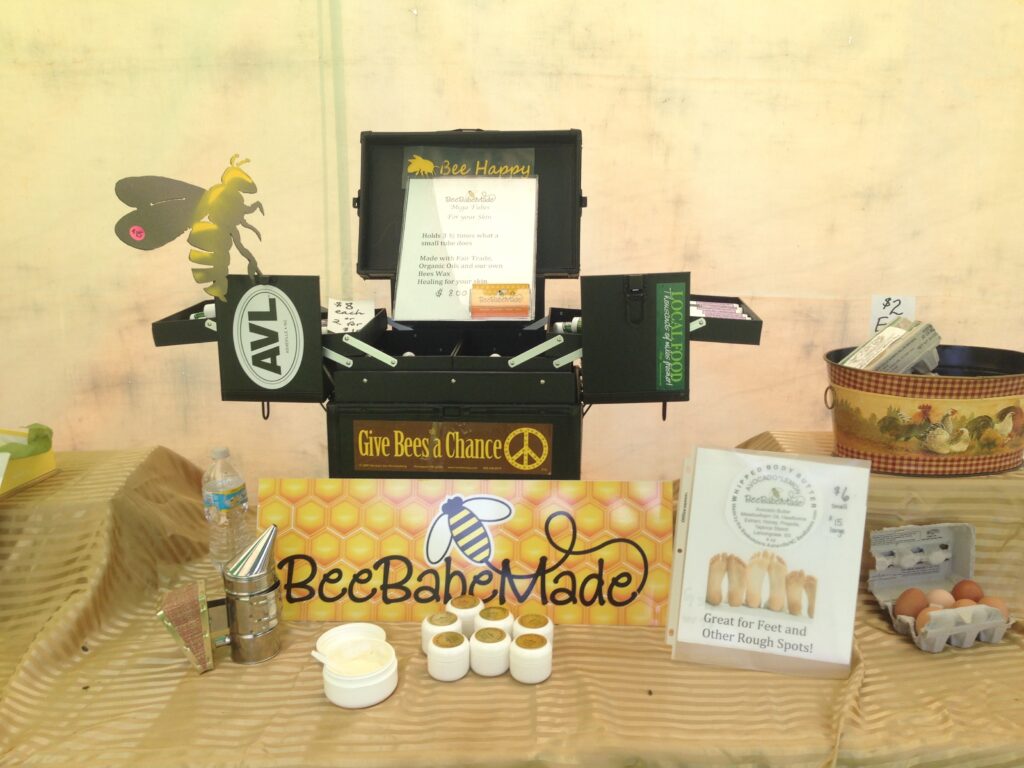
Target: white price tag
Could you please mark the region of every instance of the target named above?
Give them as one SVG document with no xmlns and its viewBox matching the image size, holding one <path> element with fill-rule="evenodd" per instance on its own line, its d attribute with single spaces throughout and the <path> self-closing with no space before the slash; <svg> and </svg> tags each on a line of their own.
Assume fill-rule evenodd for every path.
<svg viewBox="0 0 1024 768">
<path fill-rule="evenodd" d="M 898 295 L 872 295 L 872 302 L 869 333 L 873 335 L 887 326 L 896 319 L 903 318 L 912 321 L 916 319 L 916 296 Z"/>
<path fill-rule="evenodd" d="M 328 299 L 328 314 L 327 331 L 333 333 L 351 333 L 359 330 L 371 320 L 374 314 L 373 300 Z"/>
</svg>

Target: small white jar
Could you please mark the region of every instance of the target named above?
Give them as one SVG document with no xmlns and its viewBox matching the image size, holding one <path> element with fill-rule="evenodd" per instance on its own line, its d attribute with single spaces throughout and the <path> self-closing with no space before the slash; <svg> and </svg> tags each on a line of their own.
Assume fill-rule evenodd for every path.
<svg viewBox="0 0 1024 768">
<path fill-rule="evenodd" d="M 362 637 L 345 643 L 332 646 L 323 669 L 324 692 L 328 699 L 337 706 L 349 709 L 370 707 L 387 699 L 395 691 L 398 680 L 398 663 L 393 647 L 384 640 Z"/>
<path fill-rule="evenodd" d="M 511 637 L 514 620 L 514 618 L 509 609 L 499 606 L 490 606 L 482 609 L 475 618 L 474 623 L 474 632 L 486 628 L 495 628 L 500 629 Z"/>
<path fill-rule="evenodd" d="M 543 635 L 527 633 L 519 636 L 512 643 L 510 649 L 510 668 L 511 676 L 520 683 L 529 684 L 534 684 L 542 682 L 550 676 L 552 669 L 552 645 Z"/>
<path fill-rule="evenodd" d="M 424 654 L 428 653 L 429 644 L 434 636 L 443 632 L 452 631 L 461 631 L 461 623 L 455 614 L 446 611 L 442 611 L 430 615 L 424 618 L 421 624 L 421 648 Z"/>
<path fill-rule="evenodd" d="M 474 620 L 476 616 L 483 608 L 483 603 L 479 598 L 472 595 L 461 595 L 450 600 L 446 606 L 446 611 L 454 614 L 460 619 L 462 634 L 467 637 L 471 636 L 474 630 Z"/>
<path fill-rule="evenodd" d="M 507 633 L 500 629 L 492 627 L 487 627 L 476 631 L 470 641 L 471 670 L 478 675 L 486 677 L 493 677 L 501 675 L 508 671 L 511 639 Z"/>
<path fill-rule="evenodd" d="M 469 641 L 459 632 L 451 631 L 438 634 L 432 638 L 427 654 L 428 672 L 432 678 L 441 682 L 452 682 L 460 679 L 468 673 L 470 666 L 470 658 L 471 654 Z"/>
<path fill-rule="evenodd" d="M 554 634 L 554 625 L 551 619 L 545 615 L 541 614 L 526 614 L 518 617 L 513 625 L 512 634 L 513 640 L 523 634 L 539 634 L 545 637 L 549 643 L 553 644 Z"/>
</svg>

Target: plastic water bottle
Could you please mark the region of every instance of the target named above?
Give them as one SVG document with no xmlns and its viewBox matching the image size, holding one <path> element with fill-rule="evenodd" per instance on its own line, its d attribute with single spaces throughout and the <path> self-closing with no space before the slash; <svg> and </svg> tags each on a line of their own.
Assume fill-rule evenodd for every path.
<svg viewBox="0 0 1024 768">
<path fill-rule="evenodd" d="M 253 539 L 249 529 L 247 492 L 244 479 L 229 461 L 230 450 L 222 447 L 211 450 L 213 462 L 203 475 L 202 484 L 204 509 L 210 532 L 210 558 L 220 571 Z"/>
</svg>

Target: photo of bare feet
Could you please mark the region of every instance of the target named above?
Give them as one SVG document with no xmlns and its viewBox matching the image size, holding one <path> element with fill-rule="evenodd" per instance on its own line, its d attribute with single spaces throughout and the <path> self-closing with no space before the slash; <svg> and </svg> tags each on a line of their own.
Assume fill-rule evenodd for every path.
<svg viewBox="0 0 1024 768">
<path fill-rule="evenodd" d="M 708 579 L 706 598 L 707 603 L 716 606 L 720 604 L 722 600 L 722 586 L 726 572 L 727 556 L 724 552 L 713 556 L 709 562 Z"/>
<path fill-rule="evenodd" d="M 805 574 L 801 569 L 787 574 L 786 579 L 786 591 L 788 612 L 792 615 L 801 615 L 803 604 Z"/>
<path fill-rule="evenodd" d="M 771 561 L 769 567 L 770 589 L 768 605 L 768 609 L 774 611 L 782 611 L 785 605 L 786 593 L 785 580 L 787 569 L 785 561 L 776 554 L 771 553 Z"/>
<path fill-rule="evenodd" d="M 809 618 L 814 618 L 815 614 L 815 605 L 817 581 L 815 577 L 807 574 L 804 581 L 804 586 L 807 597 L 807 608 Z"/>
<path fill-rule="evenodd" d="M 817 579 L 801 570 L 788 571 L 786 561 L 775 553 L 765 550 L 754 554 L 748 562 L 736 555 L 722 552 L 715 555 L 709 560 L 706 602 L 713 606 L 722 605 L 725 582 L 728 578 L 725 599 L 730 607 L 762 608 L 777 612 L 787 611 L 794 616 L 804 615 L 805 605 L 808 618 L 814 618 L 817 584 Z M 765 582 L 767 578 L 767 599 L 765 595 Z"/>
<path fill-rule="evenodd" d="M 743 604 L 746 592 L 747 574 L 747 567 L 745 561 L 740 557 L 730 554 L 727 561 L 727 570 L 729 582 L 728 593 L 728 601 L 729 605 L 735 607 Z"/>
<path fill-rule="evenodd" d="M 764 582 L 771 560 L 770 552 L 762 551 L 752 556 L 748 564 L 747 573 L 746 606 L 753 608 L 762 608 L 762 598 Z"/>
</svg>

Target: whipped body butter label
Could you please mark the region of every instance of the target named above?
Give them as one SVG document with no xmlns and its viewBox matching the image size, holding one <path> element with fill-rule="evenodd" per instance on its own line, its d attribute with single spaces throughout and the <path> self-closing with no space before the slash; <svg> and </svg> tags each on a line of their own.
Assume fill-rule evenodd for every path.
<svg viewBox="0 0 1024 768">
<path fill-rule="evenodd" d="M 698 449 L 686 503 L 681 508 L 680 544 L 686 556 L 676 575 L 682 579 L 676 620 L 670 628 L 669 639 L 674 645 L 674 658 L 748 668 L 825 677 L 846 676 L 850 660 L 869 477 L 868 462 L 740 451 Z"/>
</svg>

